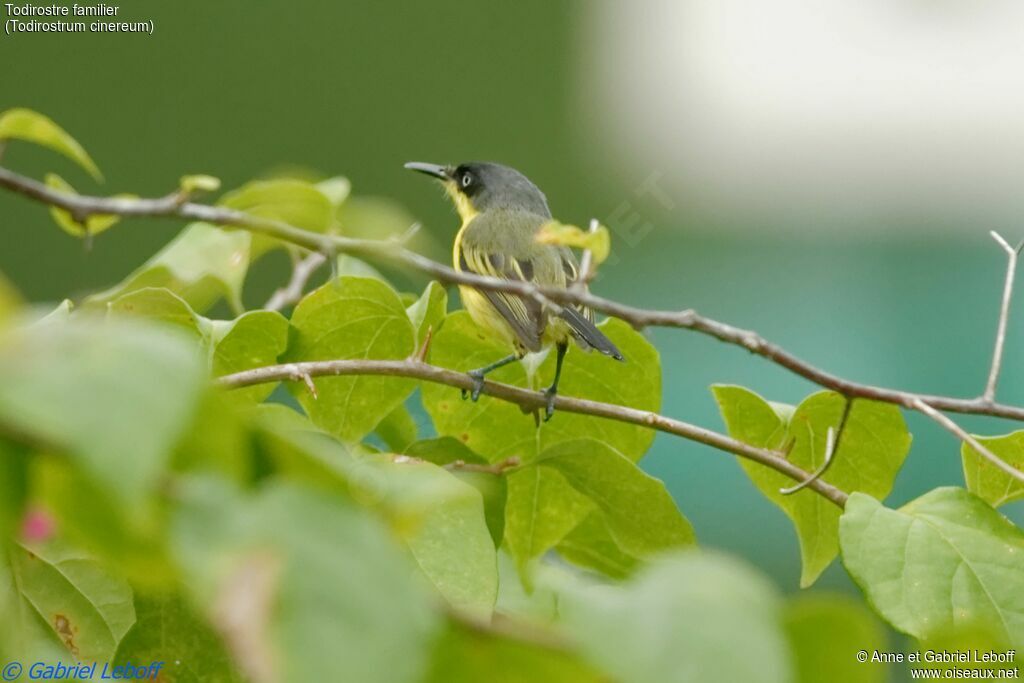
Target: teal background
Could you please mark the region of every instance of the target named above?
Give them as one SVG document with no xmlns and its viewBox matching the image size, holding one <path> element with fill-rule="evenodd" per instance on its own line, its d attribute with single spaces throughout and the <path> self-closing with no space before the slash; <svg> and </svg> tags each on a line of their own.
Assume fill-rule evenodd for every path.
<svg viewBox="0 0 1024 683">
<path fill-rule="evenodd" d="M 438 245 L 453 237 L 456 219 L 435 188 L 400 168 L 406 160 L 495 159 L 520 168 L 546 191 L 557 216 L 574 223 L 597 215 L 616 229 L 616 212 L 625 200 L 654 229 L 634 248 L 615 240 L 617 262 L 604 268 L 595 288 L 604 296 L 651 307 L 675 309 L 693 307 L 710 316 L 758 331 L 801 357 L 846 378 L 901 388 L 968 396 L 981 392 L 987 370 L 1006 260 L 980 225 L 934 235 L 894 221 L 862 235 L 855 227 L 805 236 L 775 234 L 765 225 L 732 226 L 725 232 L 681 206 L 669 212 L 650 197 L 636 198 L 632 191 L 644 178 L 631 177 L 606 158 L 580 119 L 593 103 L 579 100 L 578 75 L 588 69 L 579 29 L 586 4 L 560 2 L 477 3 L 434 0 L 428 3 L 217 2 L 141 0 L 122 7 L 123 17 L 154 20 L 155 35 L 0 36 L 0 109 L 27 106 L 53 117 L 84 145 L 107 176 L 100 188 L 69 162 L 46 151 L 12 143 L 2 163 L 37 177 L 53 169 L 82 191 L 164 194 L 186 173 L 211 173 L 230 188 L 288 163 L 350 177 L 357 194 L 393 197 L 423 221 Z M 644 466 L 667 483 L 704 543 L 741 554 L 790 592 L 798 586 L 799 555 L 792 527 L 783 514 L 758 495 L 731 456 L 660 434 Z M 128 221 L 98 238 L 90 253 L 55 227 L 42 207 L 0 192 L 0 267 L 30 301 L 50 302 L 116 283 L 181 228 L 172 221 Z M 650 333 L 664 360 L 664 413 L 713 428 L 723 428 L 707 386 L 715 382 L 744 384 L 773 400 L 796 403 L 816 387 L 735 347 L 688 332 L 657 330 Z M 935 486 L 962 484 L 958 442 L 926 420 L 910 415 L 915 444 L 889 503 L 900 504 Z M 1012 320 L 1000 398 L 1023 403 L 1020 315 Z M 257 304 L 287 275 L 281 259 L 257 267 L 245 295 Z M 1004 433 L 1014 425 L 996 420 L 964 418 L 960 424 L 984 434 Z M 853 589 L 837 562 L 814 588 Z M 1024 505 L 1003 508 L 1019 523 L 1024 522 Z"/>
</svg>

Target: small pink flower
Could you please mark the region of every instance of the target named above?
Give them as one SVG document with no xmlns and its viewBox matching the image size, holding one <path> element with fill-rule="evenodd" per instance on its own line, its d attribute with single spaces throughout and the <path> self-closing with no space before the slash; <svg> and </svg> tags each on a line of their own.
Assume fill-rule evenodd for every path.
<svg viewBox="0 0 1024 683">
<path fill-rule="evenodd" d="M 21 529 L 21 535 L 24 540 L 31 542 L 44 542 L 53 536 L 56 530 L 56 524 L 54 519 L 48 512 L 41 508 L 37 507 L 31 507 L 26 512 L 22 520 Z"/>
</svg>

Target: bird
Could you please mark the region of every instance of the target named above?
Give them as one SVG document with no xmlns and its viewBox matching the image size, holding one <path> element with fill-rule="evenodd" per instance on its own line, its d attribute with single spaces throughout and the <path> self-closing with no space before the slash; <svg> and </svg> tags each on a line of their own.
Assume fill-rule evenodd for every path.
<svg viewBox="0 0 1024 683">
<path fill-rule="evenodd" d="M 440 181 L 453 203 L 462 222 L 453 244 L 453 266 L 456 271 L 556 288 L 587 287 L 580 279 L 579 263 L 567 246 L 540 243 L 536 239 L 538 232 L 553 219 L 544 193 L 522 173 L 508 166 L 492 162 L 468 162 L 452 165 L 409 161 L 404 168 L 428 175 Z M 509 348 L 510 355 L 468 373 L 473 383 L 469 394 L 474 402 L 478 399 L 488 373 L 533 353 L 542 352 L 554 345 L 556 352 L 556 367 L 553 382 L 545 391 L 545 422 L 552 417 L 564 359 L 571 340 L 584 350 L 594 349 L 619 361 L 625 360 L 616 345 L 595 326 L 593 311 L 585 306 L 570 304 L 552 307 L 535 298 L 459 285 L 463 305 L 479 328 L 493 339 Z"/>
</svg>

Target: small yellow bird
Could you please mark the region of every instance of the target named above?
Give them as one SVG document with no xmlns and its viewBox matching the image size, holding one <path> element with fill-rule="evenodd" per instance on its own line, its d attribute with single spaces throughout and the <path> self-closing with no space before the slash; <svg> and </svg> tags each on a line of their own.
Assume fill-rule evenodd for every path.
<svg viewBox="0 0 1024 683">
<path fill-rule="evenodd" d="M 545 196 L 529 179 L 514 169 L 497 163 L 471 162 L 450 166 L 410 161 L 404 167 L 439 179 L 454 203 L 462 222 L 454 243 L 453 260 L 455 270 L 504 279 L 532 282 L 542 286 L 567 288 L 580 276 L 577 261 L 571 250 L 564 246 L 542 244 L 535 240 L 537 234 L 552 218 Z M 487 373 L 522 358 L 528 353 L 542 351 L 554 344 L 557 352 L 555 378 L 545 393 L 547 398 L 545 420 L 551 418 L 564 358 L 571 338 L 585 351 L 592 348 L 621 361 L 625 360 L 618 349 L 594 324 L 593 312 L 586 307 L 567 305 L 557 311 L 549 310 L 538 301 L 508 293 L 480 290 L 467 286 L 459 286 L 463 305 L 480 328 L 513 349 L 509 356 L 468 373 L 474 382 L 471 399 L 477 401 Z"/>
</svg>

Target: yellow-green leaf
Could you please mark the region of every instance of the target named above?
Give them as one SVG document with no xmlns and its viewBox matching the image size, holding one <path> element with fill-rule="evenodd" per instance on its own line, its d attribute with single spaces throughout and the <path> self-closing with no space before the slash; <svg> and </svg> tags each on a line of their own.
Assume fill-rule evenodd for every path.
<svg viewBox="0 0 1024 683">
<path fill-rule="evenodd" d="M 102 181 L 103 176 L 91 158 L 77 141 L 48 117 L 29 109 L 17 108 L 8 110 L 0 114 L 0 140 L 19 139 L 50 148 L 74 161 L 98 181 Z"/>
<path fill-rule="evenodd" d="M 213 176 L 200 174 L 190 175 L 182 176 L 180 180 L 179 186 L 182 191 L 188 194 L 196 192 L 215 192 L 220 188 L 221 184 L 220 179 Z"/>
<path fill-rule="evenodd" d="M 543 244 L 566 246 L 591 251 L 595 263 L 600 264 L 606 260 L 610 252 L 610 234 L 607 228 L 600 224 L 595 231 L 588 231 L 574 225 L 564 224 L 554 220 L 545 224 L 537 234 L 535 240 Z"/>
<path fill-rule="evenodd" d="M 67 233 L 76 237 L 84 237 L 98 234 L 110 228 L 120 220 L 120 216 L 107 214 L 92 214 L 86 218 L 84 226 L 73 218 L 70 212 L 60 208 L 51 206 L 49 210 L 55 222 Z M 62 178 L 54 173 L 49 173 L 44 177 L 47 186 L 66 194 L 77 194 L 74 188 Z M 115 198 L 135 198 L 135 195 L 127 194 L 118 194 Z"/>
<path fill-rule="evenodd" d="M 1024 484 L 997 468 L 965 442 L 961 448 L 961 453 L 966 485 L 967 489 L 974 493 L 994 507 L 1024 498 Z M 1011 466 L 1024 471 L 1024 429 L 1002 436 L 988 437 L 976 436 L 977 441 Z"/>
<path fill-rule="evenodd" d="M 833 392 L 819 392 L 808 397 L 795 408 L 771 403 L 743 387 L 716 385 L 712 389 L 728 430 L 733 437 L 757 447 L 780 449 L 791 444 L 788 459 L 809 473 L 824 465 L 829 427 L 838 430 L 846 403 L 846 398 Z M 853 403 L 830 466 L 822 479 L 846 491 L 860 491 L 882 498 L 888 494 L 910 447 L 911 438 L 899 409 L 891 405 L 856 398 Z M 838 553 L 838 529 L 840 509 L 808 488 L 791 495 L 783 495 L 779 490 L 795 483 L 778 472 L 740 457 L 740 464 L 761 492 L 787 514 L 795 525 L 800 543 L 802 560 L 801 585 L 806 587 L 814 582 Z"/>
</svg>

